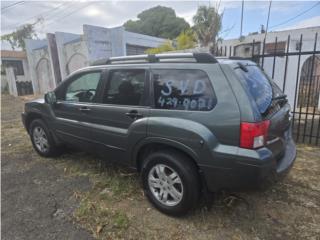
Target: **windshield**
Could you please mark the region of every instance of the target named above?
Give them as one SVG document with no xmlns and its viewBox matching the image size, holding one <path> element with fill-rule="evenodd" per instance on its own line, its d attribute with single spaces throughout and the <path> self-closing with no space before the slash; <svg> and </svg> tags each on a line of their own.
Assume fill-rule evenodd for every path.
<svg viewBox="0 0 320 240">
<path fill-rule="evenodd" d="M 259 111 L 261 114 L 265 113 L 272 101 L 273 95 L 273 89 L 271 85 L 271 82 L 258 66 L 254 65 L 246 65 L 244 69 L 240 67 L 235 69 L 236 74 L 240 77 L 242 83 L 252 96 L 257 106 Z"/>
</svg>

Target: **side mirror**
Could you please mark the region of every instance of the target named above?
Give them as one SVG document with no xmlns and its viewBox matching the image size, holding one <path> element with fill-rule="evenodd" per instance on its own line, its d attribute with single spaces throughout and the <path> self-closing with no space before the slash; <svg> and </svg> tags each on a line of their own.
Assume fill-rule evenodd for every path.
<svg viewBox="0 0 320 240">
<path fill-rule="evenodd" d="M 53 92 L 49 92 L 44 95 L 45 102 L 48 104 L 52 105 L 57 102 L 55 92 L 51 91 Z"/>
</svg>

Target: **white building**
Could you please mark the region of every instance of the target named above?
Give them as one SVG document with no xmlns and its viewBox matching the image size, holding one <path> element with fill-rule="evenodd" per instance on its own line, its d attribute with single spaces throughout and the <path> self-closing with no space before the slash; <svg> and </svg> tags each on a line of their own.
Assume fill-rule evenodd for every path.
<svg viewBox="0 0 320 240">
<path fill-rule="evenodd" d="M 27 55 L 30 67 L 30 75 L 35 93 L 43 93 L 54 89 L 56 85 L 72 72 L 78 69 L 89 65 L 96 60 L 113 56 L 117 56 L 143 54 L 146 49 L 157 47 L 165 41 L 165 39 L 158 38 L 130 32 L 124 30 L 124 27 L 108 28 L 87 25 L 83 25 L 83 35 L 60 32 L 52 34 L 47 34 L 47 38 L 43 40 L 26 40 L 26 47 Z"/>
<path fill-rule="evenodd" d="M 19 51 L 1 50 L 1 90 L 3 91 L 8 90 L 10 94 L 15 96 L 28 94 L 32 94 L 32 88 L 30 85 L 30 81 L 31 81 L 29 73 L 29 68 L 27 59 L 25 51 Z"/>
<path fill-rule="evenodd" d="M 273 77 L 274 81 L 283 89 L 288 96 L 289 103 L 293 106 L 296 87 L 298 88 L 297 99 L 301 95 L 299 91 L 302 91 L 302 87 L 298 87 L 303 85 L 303 81 L 310 81 L 311 78 L 306 78 L 312 64 L 312 53 L 314 50 L 316 32 L 318 36 L 316 44 L 316 51 L 320 51 L 320 27 L 315 27 L 289 30 L 264 33 L 251 34 L 242 38 L 241 41 L 238 39 L 228 39 L 223 41 L 220 45 L 221 54 L 227 56 L 252 57 L 262 65 L 262 58 L 258 56 L 263 54 L 270 55 L 270 57 L 264 57 L 263 67 L 269 76 Z M 316 54 L 312 76 L 315 82 L 314 86 L 320 85 L 320 54 Z M 284 56 L 278 56 L 274 58 L 272 55 L 276 53 L 286 53 L 286 51 L 291 53 L 300 51 L 304 53 L 300 58 L 300 62 L 298 65 L 299 55 L 292 55 L 287 58 Z M 315 98 L 319 99 L 319 95 L 320 89 L 312 89 L 311 91 Z M 302 34 L 302 46 L 300 46 L 300 40 Z M 263 44 L 265 38 L 265 48 L 263 51 Z M 317 103 L 320 110 L 320 99 Z M 305 53 L 310 51 L 310 55 Z M 295 101 L 298 103 L 299 99 Z M 285 69 L 287 70 L 285 74 Z M 299 70 L 297 75 L 298 68 Z"/>
</svg>

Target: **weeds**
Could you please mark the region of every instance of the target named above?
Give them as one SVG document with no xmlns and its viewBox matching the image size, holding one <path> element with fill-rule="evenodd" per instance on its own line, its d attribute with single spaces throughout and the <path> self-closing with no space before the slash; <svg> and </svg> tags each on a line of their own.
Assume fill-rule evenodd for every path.
<svg viewBox="0 0 320 240">
<path fill-rule="evenodd" d="M 264 191 L 234 193 L 217 198 L 210 211 L 199 208 L 185 217 L 177 219 L 165 216 L 152 208 L 143 195 L 139 182 L 139 176 L 124 168 L 110 164 L 104 167 L 101 161 L 109 159 L 102 159 L 92 155 L 79 152 L 70 151 L 58 158 L 47 160 L 37 156 L 32 147 L 30 140 L 20 121 L 21 100 L 4 95 L 5 103 L 2 108 L 2 157 L 10 156 L 18 164 L 25 164 L 27 168 L 31 164 L 46 164 L 59 170 L 64 177 L 69 178 L 84 176 L 88 178 L 92 187 L 86 192 L 74 191 L 73 197 L 78 201 L 79 205 L 72 216 L 75 221 L 91 232 L 94 237 L 100 239 L 319 239 L 320 213 L 320 148 L 303 145 L 298 145 L 298 157 L 289 175 L 282 181 Z"/>
</svg>

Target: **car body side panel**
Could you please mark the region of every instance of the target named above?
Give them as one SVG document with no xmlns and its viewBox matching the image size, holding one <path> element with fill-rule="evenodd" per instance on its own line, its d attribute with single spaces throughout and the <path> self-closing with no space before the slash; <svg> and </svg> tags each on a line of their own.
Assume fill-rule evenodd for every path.
<svg viewBox="0 0 320 240">
<path fill-rule="evenodd" d="M 245 121 L 251 122 L 259 121 L 253 110 L 252 102 L 233 72 L 233 65 L 221 64 L 205 64 L 183 63 L 172 64 L 154 63 L 143 66 L 158 69 L 195 69 L 205 71 L 209 77 L 217 99 L 217 103 L 211 111 L 192 111 L 155 109 L 151 107 L 137 108 L 144 116 L 139 119 L 129 119 L 125 118 L 128 109 L 121 107 L 110 106 L 99 104 L 91 104 L 92 110 L 95 115 L 90 121 L 83 116 L 82 120 L 87 123 L 79 123 L 79 132 L 82 124 L 89 124 L 90 128 L 83 136 L 87 138 L 91 135 L 93 142 L 92 149 L 103 154 L 105 160 L 122 159 L 117 163 L 128 163 L 131 167 L 136 167 L 137 156 L 140 149 L 148 144 L 165 144 L 181 150 L 193 158 L 205 177 L 208 189 L 214 191 L 234 185 L 248 177 L 264 177 L 268 172 L 276 169 L 280 172 L 284 171 L 292 165 L 295 158 L 295 147 L 290 134 L 286 134 L 286 149 L 282 158 L 276 159 L 271 146 L 253 150 L 239 148 L 240 122 Z M 33 113 L 41 114 L 55 138 L 58 120 L 53 110 L 54 106 L 45 103 L 43 99 L 39 99 L 26 104 L 24 116 L 25 120 Z M 109 151 L 103 151 L 111 146 L 115 149 L 121 149 L 121 154 L 114 154 Z M 125 65 L 113 66 L 113 68 L 141 68 L 137 65 Z M 254 183 L 256 178 L 248 178 L 247 185 Z M 89 69 L 107 69 L 108 65 Z M 275 124 L 284 120 L 280 117 L 274 120 Z M 65 82 L 58 87 L 63 90 Z M 61 141 L 67 140 L 62 137 Z M 275 133 L 279 131 L 275 129 Z"/>
<path fill-rule="evenodd" d="M 114 106 L 101 105 L 92 103 L 90 107 L 93 112 L 96 112 L 95 119 L 76 121 L 70 123 L 66 120 L 61 119 L 56 116 L 52 110 L 52 106 L 46 104 L 43 100 L 39 99 L 39 100 L 27 103 L 24 115 L 26 119 L 34 113 L 41 115 L 54 137 L 59 142 L 70 144 L 79 147 L 83 150 L 100 154 L 108 161 L 114 161 L 121 164 L 131 165 L 131 152 L 133 148 L 140 141 L 147 137 L 146 134 L 149 108 L 138 108 L 139 112 L 143 113 L 144 117 L 133 121 L 124 114 L 126 108 L 122 107 L 123 111 L 119 106 L 119 114 L 115 114 L 111 119 L 106 113 L 105 109 L 110 108 L 114 108 Z M 57 125 L 69 128 L 69 132 L 57 131 Z M 116 121 L 118 115 L 124 115 L 125 117 L 119 117 L 117 124 L 108 124 L 108 121 Z M 77 134 L 70 133 L 70 128 L 77 132 Z M 127 118 L 129 118 L 125 121 L 122 121 Z M 83 105 L 80 103 L 76 105 Z M 112 127 L 107 125 L 114 125 Z"/>
<path fill-rule="evenodd" d="M 235 97 L 229 86 L 229 84 L 226 79 L 218 64 L 185 64 L 161 65 L 157 64 L 151 67 L 151 71 L 154 69 L 195 69 L 204 71 L 209 77 L 217 99 L 217 103 L 211 111 L 193 111 L 177 110 L 155 109 L 151 109 L 150 116 L 155 117 L 165 117 L 190 120 L 198 123 L 204 126 L 214 134 L 220 144 L 233 145 L 235 146 L 239 144 L 240 114 L 239 108 Z"/>
<path fill-rule="evenodd" d="M 31 116 L 35 114 L 40 115 L 47 125 L 53 137 L 58 144 L 62 143 L 61 139 L 58 138 L 55 131 L 56 127 L 56 123 L 53 111 L 52 110 L 50 105 L 46 103 L 45 102 L 43 98 L 42 98 L 31 101 L 25 104 L 25 110 L 24 114 L 25 118 L 25 121 L 29 121 Z M 29 131 L 29 129 L 26 130 Z"/>
<path fill-rule="evenodd" d="M 239 137 L 240 115 L 238 104 L 220 67 L 216 64 L 183 65 L 179 64 L 169 65 L 162 65 L 156 64 L 151 66 L 151 73 L 153 69 L 195 69 L 205 71 L 210 79 L 217 99 L 217 103 L 212 111 L 196 111 L 174 110 L 158 109 L 150 108 L 150 116 L 148 120 L 147 138 L 134 147 L 133 154 L 134 156 L 139 148 L 148 143 L 159 143 L 168 145 L 182 150 L 194 158 L 200 167 L 208 165 L 216 167 L 223 166 L 229 163 L 223 160 L 229 157 L 236 155 L 237 148 L 232 146 L 239 145 Z M 135 155 L 132 159 L 135 160 Z"/>
</svg>

